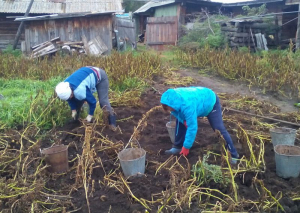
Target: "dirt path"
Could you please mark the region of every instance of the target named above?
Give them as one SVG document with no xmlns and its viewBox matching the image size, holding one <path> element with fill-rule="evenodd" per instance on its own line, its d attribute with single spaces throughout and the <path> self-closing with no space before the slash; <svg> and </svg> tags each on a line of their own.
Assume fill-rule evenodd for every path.
<svg viewBox="0 0 300 213">
<path fill-rule="evenodd" d="M 182 69 L 177 71 L 179 73 L 183 76 L 188 76 L 192 77 L 195 81 L 195 85 L 207 87 L 213 89 L 217 93 L 231 93 L 233 94 L 238 93 L 244 96 L 253 96 L 257 99 L 261 101 L 267 101 L 272 103 L 280 108 L 282 112 L 286 113 L 287 112 L 294 112 L 299 110 L 292 105 L 298 101 L 286 97 L 275 94 L 263 94 L 262 89 L 257 88 L 253 87 L 249 88 L 246 84 L 238 82 L 233 81 L 229 81 L 218 77 L 206 74 L 198 74 L 197 70 L 187 69 Z"/>
</svg>

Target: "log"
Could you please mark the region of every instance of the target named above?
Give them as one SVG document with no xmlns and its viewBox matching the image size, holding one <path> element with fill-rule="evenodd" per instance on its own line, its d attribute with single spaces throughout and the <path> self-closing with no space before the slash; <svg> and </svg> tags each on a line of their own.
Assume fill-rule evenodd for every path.
<svg viewBox="0 0 300 213">
<path fill-rule="evenodd" d="M 251 23 L 253 24 L 249 23 L 245 24 L 246 23 L 239 23 L 238 26 L 239 27 L 251 28 L 250 27 L 253 29 L 265 29 L 269 27 L 270 25 L 266 23 Z"/>
<path fill-rule="evenodd" d="M 249 36 L 249 33 L 245 33 L 231 32 L 225 32 L 224 34 L 227 36 L 234 37 L 238 37 L 243 38 L 244 36 L 244 38 Z"/>
<path fill-rule="evenodd" d="M 247 42 L 248 41 L 248 37 L 241 38 L 239 37 L 228 37 L 228 40 L 231 41 L 235 42 L 236 43 L 240 43 Z"/>
<path fill-rule="evenodd" d="M 31 52 L 35 53 L 38 52 L 43 49 L 51 45 L 52 45 L 52 43 L 48 41 L 46 42 L 45 42 L 40 45 Z"/>
<path fill-rule="evenodd" d="M 239 38 L 235 37 L 229 37 L 229 40 L 237 43 L 239 42 Z"/>
<path fill-rule="evenodd" d="M 300 124 L 291 122 L 278 119 L 264 116 L 251 113 L 235 109 L 229 108 L 223 108 L 226 110 L 234 112 L 243 114 L 247 115 L 261 118 L 274 121 L 277 122 L 283 123 L 291 125 L 300 127 Z"/>
<path fill-rule="evenodd" d="M 254 44 L 253 43 L 247 44 L 242 43 L 238 43 L 231 41 L 230 42 L 230 47 L 241 47 L 246 46 L 247 47 L 251 46 L 249 47 L 254 47 Z"/>
<path fill-rule="evenodd" d="M 232 37 L 234 36 L 234 32 L 224 32 L 225 36 Z"/>
<path fill-rule="evenodd" d="M 249 35 L 249 33 L 234 33 L 234 37 L 239 37 L 243 38 L 244 37 L 248 37 Z"/>
<path fill-rule="evenodd" d="M 238 28 L 226 27 L 221 27 L 221 31 L 225 31 L 234 32 L 238 32 L 239 29 Z"/>
</svg>

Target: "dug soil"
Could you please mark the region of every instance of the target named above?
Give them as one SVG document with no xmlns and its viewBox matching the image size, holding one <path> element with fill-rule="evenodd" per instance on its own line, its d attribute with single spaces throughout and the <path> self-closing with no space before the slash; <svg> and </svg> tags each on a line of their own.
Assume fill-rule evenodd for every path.
<svg viewBox="0 0 300 213">
<path fill-rule="evenodd" d="M 159 110 L 152 113 L 147 121 L 147 125 L 141 134 L 139 141 L 141 146 L 146 152 L 146 167 L 145 174 L 141 177 L 129 177 L 129 186 L 133 195 L 139 199 L 144 199 L 149 201 L 156 200 L 156 195 L 160 194 L 171 187 L 171 175 L 168 169 L 162 169 L 156 174 L 157 168 L 171 156 L 164 155 L 164 150 L 171 148 L 172 144 L 166 128 L 166 123 L 170 120 L 170 116 Z M 112 184 L 103 184 L 110 173 L 116 169 L 115 176 L 111 174 L 110 179 L 117 181 L 116 176 L 122 175 L 122 170 L 119 166 L 119 162 L 117 156 L 117 151 L 113 149 L 109 149 L 96 153 L 101 158 L 102 164 L 95 164 L 92 175 L 93 185 L 94 190 L 89 195 L 90 209 L 92 213 L 100 212 L 123 213 L 145 212 L 145 207 L 133 199 L 126 187 L 122 186 L 123 190 L 119 190 Z M 120 130 L 114 132 L 107 127 L 99 126 L 94 130 L 100 132 L 103 136 L 108 138 L 116 144 L 126 144 L 129 140 L 138 122 L 147 111 L 153 107 L 159 105 L 160 95 L 156 90 L 149 90 L 142 95 L 142 102 L 140 107 L 115 107 Z M 76 161 L 72 161 L 77 154 L 81 154 L 84 140 L 85 129 L 81 123 L 70 123 L 57 130 L 52 139 L 59 143 L 69 145 L 69 161 L 70 170 L 67 174 L 54 178 L 50 178 L 47 184 L 47 188 L 68 192 L 68 186 L 75 184 L 76 174 Z M 300 185 L 300 178 L 283 179 L 278 177 L 275 170 L 274 150 L 271 143 L 266 143 L 265 151 L 266 171 L 258 175 L 257 178 L 262 179 L 266 188 L 270 190 L 273 196 L 275 196 L 282 191 L 283 198 L 279 200 L 286 212 L 300 212 L 300 202 L 294 201 L 286 195 L 292 192 L 298 192 Z M 214 133 L 206 119 L 199 119 L 199 126 L 197 138 L 188 156 L 188 161 L 190 165 L 195 164 L 209 150 L 220 154 L 221 147 L 218 136 Z M 259 194 L 253 183 L 254 173 L 245 173 L 236 177 L 238 188 L 239 200 L 250 200 L 259 202 L 263 195 Z M 87 213 L 88 209 L 84 188 L 80 188 L 71 192 L 73 207 L 68 210 L 79 209 L 75 212 Z M 241 156 L 248 153 L 243 153 L 238 139 L 233 131 L 236 127 L 237 123 L 225 122 L 225 125 L 230 133 Z M 197 205 L 197 201 L 192 200 L 191 209 L 186 208 L 176 210 L 175 212 L 200 212 L 201 210 Z M 231 193 L 229 188 L 223 188 L 213 183 L 208 187 L 220 189 L 223 193 L 227 194 Z M 151 212 L 157 212 L 161 205 L 159 202 L 152 205 L 148 203 L 151 208 Z M 254 205 L 245 206 L 239 208 L 248 211 L 258 212 L 255 208 L 251 209 Z M 182 165 L 185 165 L 187 170 L 190 169 L 184 158 L 180 158 Z M 45 147 L 49 146 L 49 138 L 43 141 L 42 146 Z M 269 212 L 276 212 L 276 206 Z M 244 126 L 251 125 L 251 121 L 250 123 Z M 175 203 L 169 203 L 170 206 Z M 91 143 L 92 146 L 96 144 Z"/>
</svg>

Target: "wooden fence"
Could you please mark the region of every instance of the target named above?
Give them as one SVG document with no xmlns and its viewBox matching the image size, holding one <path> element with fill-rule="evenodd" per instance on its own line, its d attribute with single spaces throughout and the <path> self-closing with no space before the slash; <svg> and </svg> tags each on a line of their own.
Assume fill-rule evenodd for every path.
<svg viewBox="0 0 300 213">
<path fill-rule="evenodd" d="M 115 25 L 115 29 L 118 30 L 118 36 L 121 41 L 126 41 L 127 45 L 128 44 L 130 43 L 135 49 L 136 45 L 136 25 L 134 20 L 127 19 L 121 18 L 116 18 Z"/>
<path fill-rule="evenodd" d="M 171 45 L 175 45 L 177 44 L 178 32 L 178 17 L 174 16 L 170 16 L 168 17 L 150 17 L 147 19 L 146 36 L 146 44 L 152 48 L 158 51 L 164 50 L 167 46 Z"/>
</svg>

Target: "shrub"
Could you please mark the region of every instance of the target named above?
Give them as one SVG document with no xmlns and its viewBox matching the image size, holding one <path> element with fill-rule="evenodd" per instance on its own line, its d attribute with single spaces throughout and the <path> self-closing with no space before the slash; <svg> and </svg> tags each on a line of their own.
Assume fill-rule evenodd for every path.
<svg viewBox="0 0 300 213">
<path fill-rule="evenodd" d="M 2 54 L 12 55 L 16 57 L 18 57 L 22 55 L 22 54 L 21 50 L 16 49 L 14 50 L 13 51 L 13 47 L 12 45 L 8 45 L 2 52 L 4 53 Z"/>
</svg>

